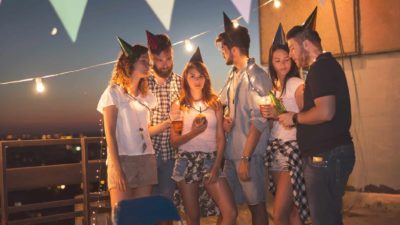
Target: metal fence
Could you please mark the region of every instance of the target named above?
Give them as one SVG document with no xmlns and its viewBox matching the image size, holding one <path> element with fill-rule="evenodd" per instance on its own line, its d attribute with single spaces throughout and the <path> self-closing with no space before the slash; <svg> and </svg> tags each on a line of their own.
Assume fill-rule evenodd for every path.
<svg viewBox="0 0 400 225">
<path fill-rule="evenodd" d="M 100 199 L 108 199 L 108 196 L 103 193 L 98 193 L 99 197 L 89 192 L 89 183 L 98 181 L 98 170 L 102 165 L 105 169 L 105 159 L 89 160 L 88 156 L 89 150 L 89 144 L 105 141 L 100 137 L 81 137 L 83 138 L 62 139 L 34 140 L 0 141 L 0 185 L 1 193 L 1 225 L 33 224 L 51 222 L 80 217 L 83 217 L 83 224 L 89 225 L 91 208 L 90 203 Z M 77 145 L 81 147 L 81 162 L 63 164 L 35 166 L 11 168 L 7 168 L 7 154 L 19 147 L 54 146 L 57 145 Z M 10 206 L 8 200 L 8 195 L 9 191 L 18 190 L 27 190 L 37 188 L 41 188 L 61 184 L 67 185 L 78 184 L 82 185 L 82 198 L 75 198 L 53 201 L 48 201 L 17 206 Z M 74 206 L 77 204 L 83 204 L 83 210 L 71 210 L 71 212 L 59 213 L 29 218 L 17 219 L 9 220 L 9 215 L 12 213 L 26 212 L 36 210 L 70 206 Z"/>
</svg>

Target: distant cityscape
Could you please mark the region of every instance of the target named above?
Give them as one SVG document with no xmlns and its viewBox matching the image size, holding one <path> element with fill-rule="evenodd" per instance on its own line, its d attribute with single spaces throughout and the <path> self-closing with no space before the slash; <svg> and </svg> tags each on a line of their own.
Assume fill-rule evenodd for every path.
<svg viewBox="0 0 400 225">
<path fill-rule="evenodd" d="M 54 139 L 68 139 L 84 137 L 97 137 L 101 136 L 100 132 L 98 131 L 94 131 L 96 132 L 81 133 L 73 134 L 53 133 L 55 134 L 22 134 L 16 135 L 18 134 L 12 134 L 0 135 L 0 141 L 24 140 L 35 140 L 39 139 L 43 140 Z"/>
<path fill-rule="evenodd" d="M 76 163 L 80 163 L 82 158 L 81 146 L 78 144 L 59 144 L 48 146 L 19 146 L 7 148 L 7 154 L 6 165 L 7 169 L 53 165 L 63 165 Z M 78 198 L 82 195 L 82 184 L 64 184 L 60 184 L 31 189 L 24 189 L 10 190 L 8 193 L 8 201 L 10 206 L 21 206 L 43 202 L 60 201 L 60 200 Z M 64 133 L 42 134 L 9 134 L 0 136 L 0 141 L 12 141 L 39 140 L 62 139 L 68 139 L 92 136 L 100 136 L 100 130 L 89 133 L 80 133 L 72 134 Z M 61 207 L 12 213 L 10 213 L 9 220 L 35 218 L 60 213 L 64 213 L 76 210 L 77 205 Z M 105 189 L 106 182 L 101 178 L 105 177 L 105 167 L 99 167 L 97 176 L 99 176 L 98 182 L 91 183 L 89 187 L 89 192 L 94 193 Z M 91 150 L 88 153 L 89 159 L 104 159 L 105 155 L 101 143 L 94 143 L 89 145 Z M 57 222 L 57 225 L 71 225 L 76 224 L 74 219 L 66 219 Z M 56 223 L 44 223 L 44 225 L 51 225 Z"/>
</svg>

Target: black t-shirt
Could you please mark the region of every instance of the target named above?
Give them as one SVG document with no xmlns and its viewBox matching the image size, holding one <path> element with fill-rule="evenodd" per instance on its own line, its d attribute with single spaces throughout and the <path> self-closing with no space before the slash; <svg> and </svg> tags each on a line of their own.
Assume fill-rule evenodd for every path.
<svg viewBox="0 0 400 225">
<path fill-rule="evenodd" d="M 328 151 L 335 147 L 346 144 L 352 143 L 352 139 L 349 131 L 351 124 L 351 109 L 349 93 L 346 78 L 343 70 L 331 53 L 323 53 L 317 57 L 316 61 L 311 66 L 305 82 L 304 99 L 304 107 L 302 111 L 306 111 L 315 106 L 314 100 L 320 97 L 334 95 L 336 98 L 336 107 L 335 114 L 332 120 L 330 121 L 315 125 L 307 125 L 299 124 L 297 127 L 297 142 L 298 140 L 300 150 L 304 156 L 318 155 L 320 153 Z"/>
</svg>

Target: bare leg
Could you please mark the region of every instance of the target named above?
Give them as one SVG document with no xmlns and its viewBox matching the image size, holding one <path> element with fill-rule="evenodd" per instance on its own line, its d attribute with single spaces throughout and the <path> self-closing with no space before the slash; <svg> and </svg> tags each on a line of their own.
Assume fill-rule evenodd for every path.
<svg viewBox="0 0 400 225">
<path fill-rule="evenodd" d="M 132 189 L 132 198 L 139 198 L 143 197 L 150 196 L 152 192 L 152 185 L 149 185 L 145 186 L 139 187 Z"/>
<path fill-rule="evenodd" d="M 181 181 L 177 183 L 178 185 L 179 190 L 182 195 L 184 208 L 185 208 L 185 212 L 187 219 L 187 225 L 200 225 L 200 211 L 198 199 L 199 197 L 199 190 L 198 183 L 194 183 L 188 184 L 184 182 L 186 181 Z"/>
<path fill-rule="evenodd" d="M 110 200 L 112 213 L 111 214 L 111 218 L 113 222 L 114 225 L 115 223 L 115 214 L 116 206 L 117 208 L 119 202 L 123 200 L 130 199 L 132 196 L 131 190 L 129 189 L 128 189 L 124 192 L 116 188 L 112 188 L 114 189 L 109 190 L 110 194 Z"/>
<path fill-rule="evenodd" d="M 290 176 L 289 172 L 283 171 L 278 172 L 271 172 L 273 178 L 276 185 L 276 193 L 274 201 L 273 213 L 273 217 L 274 225 L 278 225 L 301 224 L 298 212 L 296 217 L 293 213 L 294 209 L 296 213 L 297 211 L 293 201 L 292 185 L 290 180 Z M 292 219 L 293 216 L 293 221 Z"/>
<path fill-rule="evenodd" d="M 252 225 L 268 225 L 268 220 L 267 213 L 266 209 L 265 202 L 263 202 L 256 205 L 248 205 L 252 216 Z"/>
<path fill-rule="evenodd" d="M 303 225 L 303 223 L 300 218 L 299 210 L 293 203 L 292 211 L 290 217 L 290 224 L 293 225 Z"/>
<path fill-rule="evenodd" d="M 119 201 L 130 199 L 143 197 L 152 195 L 151 194 L 152 187 L 153 186 L 149 185 L 148 186 L 138 187 L 139 188 L 129 189 L 129 188 L 124 192 L 116 188 L 109 190 L 110 194 L 110 199 L 112 211 L 112 219 L 114 224 L 116 223 L 114 222 L 115 216 L 115 210 L 118 205 Z"/>
<path fill-rule="evenodd" d="M 211 184 L 206 182 L 205 187 L 207 191 L 212 197 L 221 211 L 221 217 L 219 217 L 219 221 L 220 220 L 218 224 L 225 225 L 234 225 L 236 221 L 237 214 L 237 210 L 233 197 L 233 195 L 225 178 L 218 178 L 218 180 L 214 183 Z"/>
</svg>

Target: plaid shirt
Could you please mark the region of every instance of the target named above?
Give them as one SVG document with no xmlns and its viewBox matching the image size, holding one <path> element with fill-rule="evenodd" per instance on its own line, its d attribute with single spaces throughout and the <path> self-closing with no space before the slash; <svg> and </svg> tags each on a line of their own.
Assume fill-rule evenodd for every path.
<svg viewBox="0 0 400 225">
<path fill-rule="evenodd" d="M 158 84 L 153 74 L 149 78 L 149 87 L 153 94 L 156 96 L 158 104 L 152 111 L 151 126 L 156 125 L 160 123 L 169 118 L 170 107 L 172 102 L 176 101 L 179 97 L 179 92 L 181 88 L 181 77 L 173 72 L 172 75 L 167 78 L 166 82 L 162 85 Z M 169 160 L 175 158 L 175 149 L 171 146 L 170 139 L 170 130 L 168 129 L 161 133 L 152 137 L 153 148 L 154 148 L 157 156 L 161 155 L 162 160 Z"/>
</svg>

